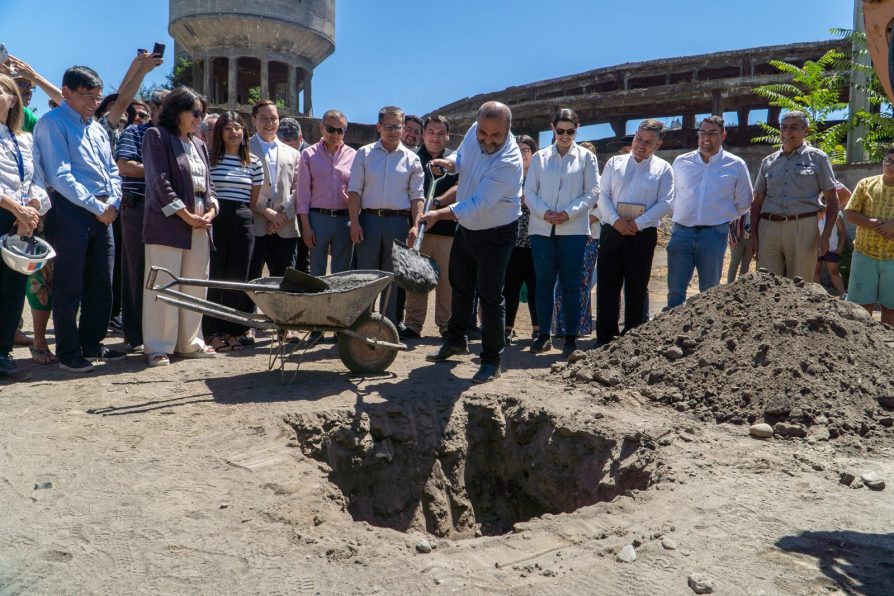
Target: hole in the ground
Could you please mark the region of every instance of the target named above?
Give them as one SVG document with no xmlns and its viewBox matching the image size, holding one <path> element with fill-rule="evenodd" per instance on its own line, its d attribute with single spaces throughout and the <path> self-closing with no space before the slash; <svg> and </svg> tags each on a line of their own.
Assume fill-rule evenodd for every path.
<svg viewBox="0 0 894 596">
<path fill-rule="evenodd" d="M 439 406 L 429 403 L 420 405 L 364 404 L 357 412 L 341 411 L 288 416 L 305 454 L 329 465 L 330 479 L 344 494 L 348 510 L 355 520 L 403 531 L 420 530 L 444 537 L 461 538 L 510 532 L 514 524 L 548 513 L 568 512 L 602 501 L 608 501 L 629 490 L 644 490 L 651 484 L 656 465 L 655 443 L 640 433 L 618 431 L 585 412 L 560 416 L 506 397 L 478 396 Z"/>
</svg>

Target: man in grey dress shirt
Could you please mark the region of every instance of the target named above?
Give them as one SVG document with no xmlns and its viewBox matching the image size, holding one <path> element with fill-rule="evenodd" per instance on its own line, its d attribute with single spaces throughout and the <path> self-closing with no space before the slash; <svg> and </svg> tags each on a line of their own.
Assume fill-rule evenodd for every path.
<svg viewBox="0 0 894 596">
<path fill-rule="evenodd" d="M 423 171 L 418 155 L 400 142 L 403 125 L 403 111 L 398 107 L 386 106 L 379 111 L 377 129 L 381 139 L 358 150 L 353 161 L 348 187 L 348 204 L 352 241 L 355 245 L 358 269 L 377 269 L 393 273 L 392 248 L 394 240 L 406 241 L 410 246 L 415 238 L 415 228 L 411 229 L 410 223 L 419 217 L 423 203 Z M 388 294 L 388 303 L 381 306 L 382 313 L 397 326 L 396 306 L 397 294 L 393 287 Z"/>
<path fill-rule="evenodd" d="M 754 254 L 757 258 L 760 266 L 776 274 L 812 280 L 818 255 L 825 255 L 829 249 L 829 240 L 839 213 L 835 179 L 830 160 L 826 154 L 804 142 L 809 129 L 806 113 L 797 111 L 787 112 L 780 125 L 781 149 L 763 159 L 756 177 L 751 215 Z M 818 212 L 826 208 L 825 227 L 820 235 L 816 219 Z M 820 199 L 821 194 L 825 201 L 825 207 Z"/>
</svg>

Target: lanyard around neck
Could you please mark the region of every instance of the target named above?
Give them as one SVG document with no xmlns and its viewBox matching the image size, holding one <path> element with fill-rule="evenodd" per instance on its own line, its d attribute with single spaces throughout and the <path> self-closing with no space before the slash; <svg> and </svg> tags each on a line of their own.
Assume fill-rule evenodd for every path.
<svg viewBox="0 0 894 596">
<path fill-rule="evenodd" d="M 8 130 L 11 139 L 15 149 L 15 157 L 20 183 L 24 183 L 25 179 L 24 162 L 23 155 L 20 148 L 15 135 L 12 130 Z"/>
</svg>

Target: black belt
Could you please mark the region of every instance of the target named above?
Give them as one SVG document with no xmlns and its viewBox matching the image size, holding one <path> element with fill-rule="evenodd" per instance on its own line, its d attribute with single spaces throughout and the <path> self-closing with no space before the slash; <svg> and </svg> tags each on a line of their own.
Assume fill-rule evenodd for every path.
<svg viewBox="0 0 894 596">
<path fill-rule="evenodd" d="M 317 208 L 311 207 L 309 210 L 312 212 L 318 213 L 332 217 L 339 217 L 348 216 L 349 214 L 347 209 L 333 209 Z"/>
<path fill-rule="evenodd" d="M 408 209 L 403 210 L 383 209 L 362 209 L 362 213 L 364 213 L 381 217 L 387 217 L 398 216 L 409 217 L 412 212 Z"/>
<path fill-rule="evenodd" d="M 761 213 L 760 217 L 762 219 L 779 222 L 783 222 L 792 221 L 804 218 L 816 217 L 819 212 L 809 212 L 811 213 L 806 213 L 791 215 L 780 215 L 769 213 Z"/>
</svg>

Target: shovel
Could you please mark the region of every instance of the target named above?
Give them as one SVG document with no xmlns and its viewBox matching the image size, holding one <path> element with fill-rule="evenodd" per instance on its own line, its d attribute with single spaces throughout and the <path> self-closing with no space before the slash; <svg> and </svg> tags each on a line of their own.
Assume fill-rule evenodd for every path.
<svg viewBox="0 0 894 596">
<path fill-rule="evenodd" d="M 413 246 L 409 247 L 402 242 L 394 240 L 392 250 L 393 268 L 395 280 L 399 286 L 409 292 L 423 294 L 427 293 L 437 287 L 439 278 L 439 268 L 436 262 L 430 257 L 421 253 L 420 249 L 427 223 L 421 222 L 418 228 L 418 232 Z M 432 177 L 423 207 L 423 213 L 427 212 L 433 199 L 436 186 L 447 175 L 446 173 L 437 178 Z"/>
<path fill-rule="evenodd" d="M 315 293 L 324 292 L 330 289 L 330 285 L 324 280 L 318 277 L 302 272 L 288 266 L 285 271 L 279 286 L 280 291 L 295 293 Z"/>
</svg>

